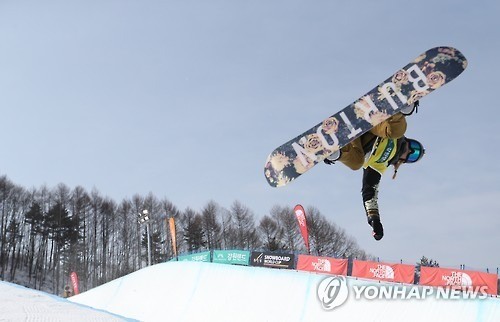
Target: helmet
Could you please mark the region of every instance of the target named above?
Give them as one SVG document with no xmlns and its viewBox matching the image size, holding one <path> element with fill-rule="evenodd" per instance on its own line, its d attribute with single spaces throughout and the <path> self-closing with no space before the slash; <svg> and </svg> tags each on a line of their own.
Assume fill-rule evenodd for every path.
<svg viewBox="0 0 500 322">
<path fill-rule="evenodd" d="M 407 146 L 409 150 L 409 152 L 404 160 L 404 163 L 413 163 L 418 161 L 422 158 L 425 153 L 425 150 L 421 143 L 416 140 L 412 139 L 406 138 L 406 142 L 409 144 Z"/>
</svg>

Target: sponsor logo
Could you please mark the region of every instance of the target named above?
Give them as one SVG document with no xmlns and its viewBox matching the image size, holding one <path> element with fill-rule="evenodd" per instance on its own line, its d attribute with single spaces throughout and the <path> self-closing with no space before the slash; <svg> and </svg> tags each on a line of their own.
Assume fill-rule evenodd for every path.
<svg viewBox="0 0 500 322">
<path fill-rule="evenodd" d="M 447 286 L 472 286 L 472 281 L 471 277 L 467 274 L 463 272 L 457 272 L 453 271 L 450 275 L 443 275 L 441 280 L 445 281 Z"/>
<path fill-rule="evenodd" d="M 291 261 L 291 257 L 287 256 L 275 255 L 271 255 L 265 254 L 264 257 L 264 265 L 272 265 L 270 266 L 276 265 L 278 266 L 283 265 L 287 265 L 284 263 L 290 263 Z"/>
<path fill-rule="evenodd" d="M 312 262 L 311 265 L 312 265 L 314 270 L 317 271 L 327 272 L 331 272 L 331 262 L 327 259 L 323 259 L 319 258 L 318 257 L 317 262 Z"/>
<path fill-rule="evenodd" d="M 328 310 L 332 310 L 340 306 L 345 303 L 348 297 L 349 293 L 347 285 L 346 278 L 342 276 L 337 276 L 333 277 L 329 277 L 322 280 L 318 286 L 317 291 L 317 295 L 323 309 Z"/>
<path fill-rule="evenodd" d="M 213 261 L 215 262 L 222 263 L 237 264 L 241 264 L 248 265 L 248 253 L 246 253 L 242 251 L 214 251 L 213 256 Z"/>
<path fill-rule="evenodd" d="M 386 140 L 387 144 L 379 159 L 375 162 L 378 163 L 385 163 L 389 158 L 395 146 L 394 141 L 393 139 L 388 139 Z"/>
<path fill-rule="evenodd" d="M 377 124 L 377 118 L 381 116 L 383 112 L 388 114 L 386 118 L 398 111 L 406 104 L 412 104 L 415 99 L 407 89 L 406 94 L 401 91 L 401 81 L 397 81 L 403 73 L 406 80 L 410 82 L 414 90 L 413 92 L 426 94 L 430 86 L 427 80 L 427 76 L 419 67 L 415 63 L 405 70 L 399 70 L 397 76 L 393 77 L 396 82 L 391 81 L 381 84 L 378 88 L 381 98 L 375 99 L 369 95 L 363 97 L 353 104 L 353 109 L 357 118 L 362 118 L 367 122 L 373 125 Z M 363 131 L 362 128 L 354 126 L 356 119 L 351 118 L 344 112 L 340 112 L 339 115 L 343 122 L 342 125 L 350 132 L 338 131 L 339 126 L 336 126 L 334 131 L 330 127 L 331 121 L 326 120 L 316 128 L 316 133 L 309 133 L 309 135 L 299 137 L 291 144 L 299 160 L 303 167 L 308 168 L 314 163 L 324 159 L 325 155 L 329 155 L 334 151 L 338 151 L 340 139 L 338 135 L 346 136 L 349 140 L 360 136 Z M 387 112 L 382 101 L 389 103 L 393 111 Z M 347 139 L 341 137 L 342 141 Z"/>
<path fill-rule="evenodd" d="M 264 253 L 261 253 L 253 259 L 253 262 L 256 263 L 261 264 L 263 263 L 263 259 Z"/>
<path fill-rule="evenodd" d="M 391 266 L 379 264 L 376 268 L 371 268 L 369 269 L 370 273 L 372 273 L 374 278 L 381 279 L 394 279 L 394 271 Z"/>
<path fill-rule="evenodd" d="M 295 211 L 299 225 L 305 227 L 306 225 L 305 216 L 304 212 L 300 209 L 296 209 Z"/>
<path fill-rule="evenodd" d="M 293 254 L 277 254 L 261 252 L 253 252 L 251 257 L 251 261 L 254 266 L 261 266 L 279 268 L 285 268 L 289 269 L 293 267 L 294 262 L 294 258 Z"/>
</svg>

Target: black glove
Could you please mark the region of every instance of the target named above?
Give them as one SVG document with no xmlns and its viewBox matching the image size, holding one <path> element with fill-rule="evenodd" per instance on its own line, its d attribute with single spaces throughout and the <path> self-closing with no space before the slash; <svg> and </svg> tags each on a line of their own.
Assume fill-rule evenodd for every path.
<svg viewBox="0 0 500 322">
<path fill-rule="evenodd" d="M 419 100 L 416 100 L 413 105 L 415 109 L 419 106 Z"/>
</svg>

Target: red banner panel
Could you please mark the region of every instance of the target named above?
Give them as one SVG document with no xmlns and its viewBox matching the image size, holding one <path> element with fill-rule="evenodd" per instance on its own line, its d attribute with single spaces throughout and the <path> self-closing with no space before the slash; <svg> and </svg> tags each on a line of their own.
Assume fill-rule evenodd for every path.
<svg viewBox="0 0 500 322">
<path fill-rule="evenodd" d="M 347 259 L 338 259 L 326 257 L 319 257 L 307 255 L 299 255 L 298 259 L 297 268 L 298 270 L 314 272 L 319 272 L 337 275 L 347 275 Z"/>
<path fill-rule="evenodd" d="M 383 281 L 396 282 L 402 283 L 413 284 L 414 280 L 415 267 L 413 265 L 397 264 L 392 264 L 377 262 L 364 261 L 354 260 L 353 265 L 352 276 Z"/>
<path fill-rule="evenodd" d="M 488 294 L 497 295 L 498 287 L 498 278 L 496 274 L 485 273 L 474 271 L 450 269 L 434 267 L 421 267 L 420 285 L 434 286 L 479 287 L 484 287 L 484 291 Z"/>
</svg>

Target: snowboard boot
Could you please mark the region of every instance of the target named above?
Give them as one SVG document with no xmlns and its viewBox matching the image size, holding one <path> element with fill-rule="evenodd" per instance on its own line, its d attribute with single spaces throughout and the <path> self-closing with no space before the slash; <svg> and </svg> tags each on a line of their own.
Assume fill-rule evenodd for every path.
<svg viewBox="0 0 500 322">
<path fill-rule="evenodd" d="M 376 241 L 381 240 L 384 234 L 382 225 L 380 220 L 380 216 L 378 208 L 378 185 L 374 186 L 375 192 L 374 196 L 370 199 L 364 202 L 364 205 L 367 217 L 368 224 L 373 228 L 372 234 Z"/>
<path fill-rule="evenodd" d="M 369 224 L 373 229 L 372 234 L 375 240 L 380 241 L 383 237 L 384 233 L 382 224 L 380 220 L 380 216 L 377 214 L 369 214 L 368 213 L 367 218 Z"/>
</svg>

